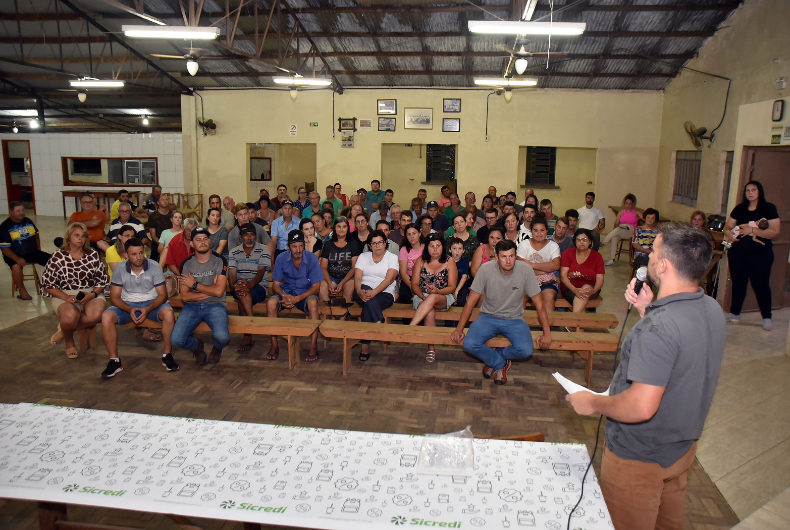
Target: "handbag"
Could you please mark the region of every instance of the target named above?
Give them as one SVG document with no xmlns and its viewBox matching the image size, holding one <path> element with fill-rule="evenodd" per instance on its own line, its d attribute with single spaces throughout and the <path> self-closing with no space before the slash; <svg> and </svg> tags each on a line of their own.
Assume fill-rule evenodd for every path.
<svg viewBox="0 0 790 530">
<path fill-rule="evenodd" d="M 178 295 L 180 291 L 179 288 L 179 280 L 177 276 L 171 275 L 165 275 L 165 281 L 166 289 L 168 298 L 174 297 Z"/>
</svg>

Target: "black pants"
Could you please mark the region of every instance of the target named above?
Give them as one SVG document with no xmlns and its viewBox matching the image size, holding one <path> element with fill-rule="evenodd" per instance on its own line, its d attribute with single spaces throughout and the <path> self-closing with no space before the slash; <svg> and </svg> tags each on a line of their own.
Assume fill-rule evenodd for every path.
<svg viewBox="0 0 790 530">
<path fill-rule="evenodd" d="M 728 261 L 730 273 L 732 280 L 732 296 L 730 312 L 735 315 L 740 315 L 746 295 L 748 283 L 750 282 L 755 293 L 762 317 L 767 320 L 771 318 L 772 295 L 770 285 L 771 270 L 774 259 L 773 251 L 769 248 L 763 251 L 753 252 L 736 251 L 730 250 L 728 254 Z"/>
<path fill-rule="evenodd" d="M 361 318 L 362 322 L 383 323 L 385 319 L 382 312 L 393 305 L 394 301 L 394 296 L 385 291 L 381 292 L 367 302 L 363 301 L 356 291 L 353 292 L 354 301 L 362 307 Z M 361 340 L 360 344 L 369 344 L 371 340 Z M 366 285 L 362 285 L 363 290 L 369 290 L 372 288 Z"/>
<path fill-rule="evenodd" d="M 51 254 L 38 250 L 26 255 L 17 254 L 18 256 L 26 261 L 26 263 L 39 265 L 45 267 L 47 263 L 51 256 Z M 16 261 L 12 260 L 4 255 L 3 254 L 3 259 L 7 265 L 11 268 L 16 265 Z"/>
</svg>

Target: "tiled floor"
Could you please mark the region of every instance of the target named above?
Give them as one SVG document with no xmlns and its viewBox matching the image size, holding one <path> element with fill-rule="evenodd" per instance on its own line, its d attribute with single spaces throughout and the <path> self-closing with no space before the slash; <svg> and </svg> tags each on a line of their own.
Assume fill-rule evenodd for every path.
<svg viewBox="0 0 790 530">
<path fill-rule="evenodd" d="M 728 325 L 727 346 L 718 389 L 698 448 L 698 460 L 740 519 L 753 515 L 739 526 L 745 528 L 790 528 L 790 516 L 786 507 L 790 502 L 790 391 L 786 384 L 790 377 L 790 358 L 787 347 L 790 307 L 774 313 L 774 331 L 766 332 L 761 329 L 759 314 L 745 314 L 741 323 Z M 0 306 L 0 330 L 51 312 L 51 303 L 37 295 L 29 302 L 8 298 L 6 293 Z M 598 310 L 624 317 L 627 305 L 620 294 L 627 280 L 629 268 L 623 260 L 613 268 L 608 268 L 603 301 Z M 65 224 L 62 218 L 40 217 L 34 220 L 43 234 L 42 241 L 44 250 L 53 251 L 52 239 L 63 232 Z M 6 270 L 0 277 L 0 292 L 10 293 L 10 276 Z M 637 321 L 636 314 L 632 314 L 626 325 L 627 330 Z"/>
</svg>

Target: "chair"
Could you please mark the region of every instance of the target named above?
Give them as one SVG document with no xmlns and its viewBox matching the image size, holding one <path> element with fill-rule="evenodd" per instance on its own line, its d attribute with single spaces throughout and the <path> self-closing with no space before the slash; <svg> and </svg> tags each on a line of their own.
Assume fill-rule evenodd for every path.
<svg viewBox="0 0 790 530">
<path fill-rule="evenodd" d="M 708 296 L 712 296 L 715 284 L 715 279 L 718 274 L 718 268 L 721 259 L 724 253 L 721 251 L 714 250 L 709 264 L 705 274 L 700 282 L 700 286 Z"/>
<path fill-rule="evenodd" d="M 36 292 L 40 292 L 40 281 L 38 273 L 35 264 L 29 262 L 27 265 L 31 266 L 33 271 L 32 274 L 24 274 L 24 267 L 23 270 L 23 282 L 26 280 L 34 280 L 36 289 Z M 11 297 L 13 298 L 16 294 L 19 289 L 12 276 L 12 292 Z"/>
<path fill-rule="evenodd" d="M 619 241 L 617 250 L 615 256 L 615 260 L 619 260 L 621 254 L 625 252 L 625 248 L 624 250 L 623 248 L 624 245 L 628 245 L 630 248 L 630 244 L 631 240 L 629 239 L 620 239 Z"/>
<path fill-rule="evenodd" d="M 635 257 L 635 250 L 632 244 L 632 240 L 629 240 L 629 262 L 631 269 L 629 278 L 629 282 L 634 277 L 636 268 L 635 261 L 634 263 Z"/>
</svg>

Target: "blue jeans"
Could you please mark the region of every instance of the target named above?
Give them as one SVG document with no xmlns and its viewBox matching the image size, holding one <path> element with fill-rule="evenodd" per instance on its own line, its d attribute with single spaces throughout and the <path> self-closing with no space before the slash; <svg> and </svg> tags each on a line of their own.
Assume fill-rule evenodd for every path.
<svg viewBox="0 0 790 530">
<path fill-rule="evenodd" d="M 497 370 L 502 369 L 505 365 L 507 360 L 529 358 L 533 352 L 533 343 L 529 325 L 522 319 L 505 320 L 481 313 L 478 318 L 472 322 L 464 340 L 464 349 L 482 361 L 491 368 Z M 500 349 L 495 349 L 486 345 L 486 341 L 499 334 L 503 334 L 512 344 Z"/>
<path fill-rule="evenodd" d="M 214 347 L 221 351 L 229 343 L 228 318 L 227 307 L 223 304 L 200 304 L 186 303 L 180 313 L 171 335 L 171 345 L 194 352 L 199 344 L 192 334 L 201 322 L 206 322 L 212 332 Z"/>
</svg>

